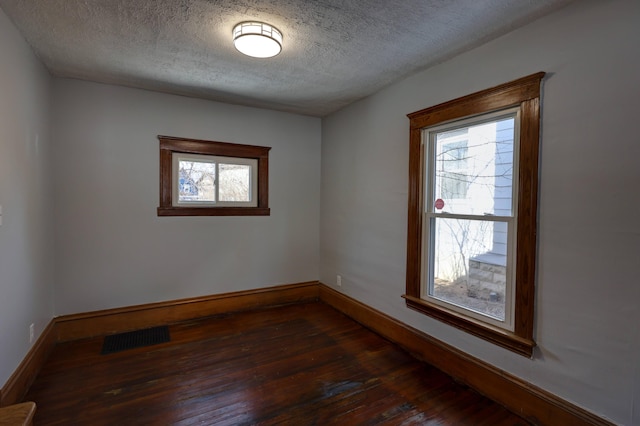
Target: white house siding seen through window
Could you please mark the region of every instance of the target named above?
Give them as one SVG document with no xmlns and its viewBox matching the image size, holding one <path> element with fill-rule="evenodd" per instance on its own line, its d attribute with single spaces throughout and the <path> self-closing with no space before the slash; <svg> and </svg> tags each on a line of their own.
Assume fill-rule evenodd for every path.
<svg viewBox="0 0 640 426">
<path fill-rule="evenodd" d="M 423 142 L 426 154 L 425 209 L 423 247 L 423 298 L 506 329 L 512 329 L 512 303 L 513 237 L 516 218 L 514 202 L 517 197 L 513 176 L 517 176 L 515 156 L 517 149 L 517 111 L 509 110 L 425 129 L 423 133 Z"/>
</svg>

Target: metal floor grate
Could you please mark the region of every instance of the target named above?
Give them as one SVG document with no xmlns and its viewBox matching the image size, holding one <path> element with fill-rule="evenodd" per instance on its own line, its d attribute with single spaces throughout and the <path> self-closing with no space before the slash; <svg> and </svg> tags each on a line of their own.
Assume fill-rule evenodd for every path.
<svg viewBox="0 0 640 426">
<path fill-rule="evenodd" d="M 101 353 L 103 355 L 141 347 L 154 345 L 171 341 L 170 340 L 169 330 L 168 326 L 161 326 L 151 328 L 105 336 Z"/>
</svg>

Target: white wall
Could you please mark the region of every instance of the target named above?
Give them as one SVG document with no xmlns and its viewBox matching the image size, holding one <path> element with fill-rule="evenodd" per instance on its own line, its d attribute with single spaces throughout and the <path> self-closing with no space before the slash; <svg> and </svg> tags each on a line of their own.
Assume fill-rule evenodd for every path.
<svg viewBox="0 0 640 426">
<path fill-rule="evenodd" d="M 54 166 L 56 205 L 55 224 L 56 314 L 66 314 L 314 280 L 319 278 L 319 199 L 321 119 L 225 104 L 126 88 L 55 78 L 52 122 L 55 145 Z M 271 215 L 266 217 L 157 217 L 156 210 L 159 204 L 159 135 L 175 136 L 272 147 L 270 154 L 269 192 Z"/>
<path fill-rule="evenodd" d="M 334 285 L 336 274 L 342 274 L 342 291 L 408 324 L 591 411 L 625 425 L 640 424 L 640 284 L 637 277 L 640 264 L 640 144 L 638 128 L 640 89 L 640 1 L 581 0 L 562 10 L 485 45 L 393 85 L 379 93 L 324 119 L 322 148 L 321 281 Z M 406 308 L 402 297 L 405 286 L 409 122 L 408 113 L 539 71 L 549 73 L 543 84 L 536 317 L 537 349 L 533 360 L 515 354 Z"/>
<path fill-rule="evenodd" d="M 6 15 L 0 10 L 0 204 L 2 208 L 2 224 L 0 228 L 0 387 L 4 386 L 5 382 L 17 367 L 30 348 L 29 335 L 29 325 L 34 323 L 36 339 L 53 316 L 52 290 L 53 282 L 52 243 L 52 223 L 53 199 L 51 192 L 49 167 L 50 163 L 50 133 L 49 124 L 50 102 L 50 77 Z"/>
</svg>

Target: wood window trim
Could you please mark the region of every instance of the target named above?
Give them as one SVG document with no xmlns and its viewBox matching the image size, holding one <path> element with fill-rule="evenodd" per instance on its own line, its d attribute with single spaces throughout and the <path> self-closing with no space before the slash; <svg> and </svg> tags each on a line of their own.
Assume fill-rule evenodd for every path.
<svg viewBox="0 0 640 426">
<path fill-rule="evenodd" d="M 270 216 L 270 209 L 268 205 L 268 164 L 270 147 L 247 145 L 222 142 L 164 136 L 158 136 L 160 143 L 160 205 L 157 210 L 157 216 Z M 182 153 L 258 159 L 258 199 L 256 207 L 213 207 L 173 206 L 173 192 L 172 153 Z"/>
<path fill-rule="evenodd" d="M 538 171 L 540 115 L 540 86 L 545 73 L 539 72 L 529 76 L 409 114 L 410 131 L 407 258 L 406 293 L 404 297 L 408 307 L 433 317 L 453 326 L 527 357 L 532 357 L 534 345 L 534 320 Z M 424 153 L 422 147 L 422 132 L 424 128 L 451 121 L 517 106 L 521 109 L 520 134 L 516 251 L 514 332 L 508 331 L 456 313 L 421 298 L 422 248 L 422 224 L 424 201 Z"/>
</svg>

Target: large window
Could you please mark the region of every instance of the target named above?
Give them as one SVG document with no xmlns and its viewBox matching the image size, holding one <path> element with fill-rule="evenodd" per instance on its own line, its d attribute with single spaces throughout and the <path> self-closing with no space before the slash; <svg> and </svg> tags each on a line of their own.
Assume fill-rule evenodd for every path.
<svg viewBox="0 0 640 426">
<path fill-rule="evenodd" d="M 534 345 L 533 332 L 538 158 L 539 120 L 539 90 L 543 72 L 510 83 L 410 114 L 410 185 L 406 300 L 408 306 L 524 355 L 531 357 Z"/>
<path fill-rule="evenodd" d="M 269 215 L 268 200 L 268 157 L 269 147 L 263 147 L 159 136 L 160 144 L 160 206 L 158 210 L 158 216 L 213 215 Z"/>
</svg>

